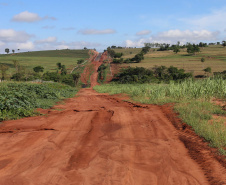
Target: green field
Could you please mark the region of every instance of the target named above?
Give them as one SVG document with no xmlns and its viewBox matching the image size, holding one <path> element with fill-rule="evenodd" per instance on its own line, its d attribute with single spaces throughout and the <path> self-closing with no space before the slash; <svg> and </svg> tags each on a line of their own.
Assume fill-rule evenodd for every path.
<svg viewBox="0 0 226 185">
<path fill-rule="evenodd" d="M 89 50 L 69 50 L 65 49 L 67 50 L 53 50 L 28 52 L 20 53 L 8 54 L 4 54 L 0 55 L 0 64 L 5 64 L 9 66 L 10 68 L 7 72 L 7 73 L 10 77 L 14 72 L 15 74 L 15 69 L 13 65 L 13 60 L 15 60 L 19 61 L 20 65 L 25 67 L 29 69 L 32 69 L 37 66 L 40 65 L 44 67 L 44 72 L 47 71 L 56 71 L 57 66 L 55 64 L 60 62 L 63 66 L 64 64 L 68 70 L 69 71 L 74 67 L 77 65 L 77 60 L 81 59 L 85 59 L 89 58 L 89 53 L 88 55 Z"/>
<path fill-rule="evenodd" d="M 182 51 L 176 54 L 171 50 L 167 51 L 157 51 L 157 49 L 151 49 L 149 53 L 146 54 L 144 59 L 140 63 L 122 64 L 120 65 L 123 66 L 140 67 L 151 68 L 157 65 L 157 66 L 161 66 L 162 65 L 168 67 L 172 66 L 183 69 L 187 72 L 191 72 L 195 75 L 203 75 L 204 73 L 203 69 L 208 67 L 212 67 L 212 72 L 221 72 L 226 69 L 226 48 L 220 45 L 213 45 L 215 46 L 210 45 L 210 46 L 202 48 L 199 48 L 201 52 L 196 54 L 197 55 L 188 55 L 185 48 L 180 50 Z M 124 53 L 123 58 L 132 58 L 133 56 L 141 51 L 141 49 L 137 48 L 132 49 L 128 48 L 129 49 L 115 49 L 116 52 L 120 52 Z M 201 61 L 202 56 L 203 57 L 205 58 L 205 62 L 203 64 Z"/>
</svg>

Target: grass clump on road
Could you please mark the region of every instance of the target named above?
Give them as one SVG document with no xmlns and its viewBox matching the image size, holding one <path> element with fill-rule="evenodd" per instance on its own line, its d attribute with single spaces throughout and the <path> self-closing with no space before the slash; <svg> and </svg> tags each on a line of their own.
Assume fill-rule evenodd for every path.
<svg viewBox="0 0 226 185">
<path fill-rule="evenodd" d="M 182 82 L 178 83 L 172 82 L 168 84 L 107 84 L 99 86 L 95 86 L 94 89 L 99 92 L 103 93 L 118 94 L 122 93 L 129 94 L 131 98 L 135 101 L 143 103 L 154 104 L 161 104 L 173 102 L 175 103 L 175 109 L 179 114 L 181 119 L 186 123 L 191 126 L 197 134 L 209 141 L 211 146 L 218 148 L 222 154 L 226 155 L 226 130 L 223 119 L 217 120 L 213 119 L 213 115 L 221 115 L 226 114 L 221 108 L 221 107 L 210 102 L 215 98 L 220 99 L 226 101 L 226 80 L 220 78 L 211 79 L 209 78 L 204 80 L 196 80 L 188 79 Z"/>
<path fill-rule="evenodd" d="M 34 110 L 37 108 L 48 108 L 54 105 L 56 102 L 65 98 L 73 97 L 77 93 L 77 89 L 69 86 L 56 83 L 45 83 L 41 84 L 27 83 L 14 83 L 8 82 L 10 83 L 1 83 L 0 86 L 0 121 L 4 120 L 17 119 L 22 117 L 26 117 L 31 116 L 38 113 Z"/>
</svg>

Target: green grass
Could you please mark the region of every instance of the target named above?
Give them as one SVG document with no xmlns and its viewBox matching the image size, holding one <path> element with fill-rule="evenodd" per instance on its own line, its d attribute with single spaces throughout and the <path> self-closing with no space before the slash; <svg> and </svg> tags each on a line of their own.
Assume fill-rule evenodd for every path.
<svg viewBox="0 0 226 185">
<path fill-rule="evenodd" d="M 218 148 L 222 155 L 226 155 L 226 128 L 223 121 L 214 120 L 210 123 L 213 114 L 223 115 L 222 114 L 226 115 L 225 111 L 222 110 L 221 107 L 210 102 L 213 98 L 217 98 L 226 101 L 226 80 L 220 78 L 216 79 L 195 80 L 197 81 L 189 80 L 185 81 L 178 84 L 178 83 L 171 82 L 170 84 L 139 84 L 135 85 L 129 84 L 107 84 L 93 87 L 95 90 L 102 93 L 118 94 L 121 93 L 129 94 L 132 99 L 137 102 L 152 104 L 163 104 L 173 102 L 175 103 L 175 109 L 179 114 L 182 120 L 188 124 L 192 126 L 196 133 L 203 137 L 209 142 L 211 146 Z"/>
<path fill-rule="evenodd" d="M 38 51 L 21 53 L 9 54 L 0 55 L 0 64 L 5 64 L 9 66 L 10 68 L 7 72 L 8 76 L 12 76 L 12 74 L 16 71 L 13 65 L 13 60 L 15 60 L 19 61 L 20 65 L 32 70 L 36 66 L 40 65 L 44 67 L 44 72 L 47 71 L 56 71 L 57 68 L 56 63 L 60 63 L 59 62 L 63 65 L 65 65 L 68 71 L 68 72 L 72 70 L 77 64 L 77 60 L 81 59 L 85 59 L 89 58 L 88 51 L 90 50 L 52 50 L 48 51 Z"/>
<path fill-rule="evenodd" d="M 151 68 L 157 65 L 158 66 L 164 65 L 164 66 L 168 67 L 172 66 L 183 69 L 187 72 L 191 72 L 195 75 L 203 75 L 204 73 L 203 69 L 207 67 L 211 67 L 212 68 L 212 72 L 221 72 L 226 69 L 226 48 L 225 48 L 221 46 L 210 46 L 199 49 L 202 52 L 195 54 L 197 55 L 188 55 L 185 48 L 180 50 L 182 51 L 177 54 L 176 54 L 172 51 L 154 51 L 152 48 L 149 53 L 145 55 L 145 58 L 140 63 L 122 64 L 121 66 L 127 67 L 125 66 Z M 115 49 L 116 52 L 120 52 L 124 53 L 123 58 L 131 58 L 141 50 L 140 48 L 135 48 L 133 49 Z M 201 62 L 201 58 L 204 57 L 206 62 L 202 63 Z M 132 52 L 132 54 L 129 53 Z"/>
</svg>

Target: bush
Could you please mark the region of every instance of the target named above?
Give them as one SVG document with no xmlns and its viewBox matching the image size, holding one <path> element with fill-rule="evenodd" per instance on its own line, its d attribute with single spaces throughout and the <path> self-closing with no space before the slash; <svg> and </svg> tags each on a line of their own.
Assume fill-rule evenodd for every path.
<svg viewBox="0 0 226 185">
<path fill-rule="evenodd" d="M 60 75 L 58 73 L 54 72 L 46 72 L 45 74 L 44 72 L 42 79 L 45 81 L 50 81 L 59 82 L 60 80 Z"/>
<path fill-rule="evenodd" d="M 184 80 L 184 79 L 192 77 L 192 74 L 190 73 L 185 73 L 183 69 L 179 69 L 175 67 L 171 66 L 168 68 L 164 66 L 156 66 L 156 67 L 152 69 L 152 70 L 141 67 L 137 67 L 135 68 L 131 67 L 124 69 L 122 69 L 113 79 L 113 81 L 120 83 L 141 83 L 158 82 L 163 81 L 168 82 L 171 80 L 177 81 Z"/>
<path fill-rule="evenodd" d="M 77 64 L 80 64 L 84 63 L 84 59 L 79 59 L 81 60 L 77 60 Z"/>
</svg>

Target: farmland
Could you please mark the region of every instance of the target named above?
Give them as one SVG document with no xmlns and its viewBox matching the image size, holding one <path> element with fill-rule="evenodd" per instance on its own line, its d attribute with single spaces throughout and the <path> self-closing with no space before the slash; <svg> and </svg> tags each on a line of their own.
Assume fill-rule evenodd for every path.
<svg viewBox="0 0 226 185">
<path fill-rule="evenodd" d="M 211 67 L 212 68 L 212 72 L 221 72 L 226 69 L 226 48 L 220 45 L 209 45 L 211 46 L 201 48 L 201 52 L 196 54 L 197 55 L 190 55 L 186 52 L 186 48 L 180 50 L 182 51 L 176 54 L 171 50 L 167 51 L 157 51 L 157 49 L 151 49 L 149 53 L 145 55 L 145 58 L 139 63 L 125 64 L 121 64 L 121 67 L 129 66 L 134 67 L 138 67 L 151 68 L 157 65 L 158 66 L 163 66 L 161 65 L 168 67 L 173 66 L 178 68 L 183 69 L 187 72 L 192 72 L 194 76 L 199 75 L 203 75 L 204 73 L 203 69 L 207 67 Z M 133 48 L 130 48 L 126 49 L 115 49 L 116 52 L 120 52 L 124 53 L 123 58 L 130 58 L 141 51 L 141 49 L 137 48 L 131 49 Z M 205 62 L 203 64 L 201 61 L 201 57 L 205 58 Z"/>
<path fill-rule="evenodd" d="M 85 59 L 89 58 L 88 50 L 70 50 L 64 49 L 66 50 L 53 50 L 28 52 L 20 53 L 8 54 L 0 55 L 0 64 L 5 64 L 9 66 L 10 68 L 8 73 L 10 73 L 8 75 L 12 74 L 16 71 L 13 65 L 13 60 L 17 60 L 20 64 L 22 66 L 28 69 L 32 69 L 37 66 L 40 65 L 44 67 L 44 72 L 49 71 L 55 71 L 57 68 L 56 63 L 60 63 L 59 62 L 63 65 L 65 65 L 69 72 L 73 67 L 77 66 L 77 60 L 81 59 Z"/>
</svg>

